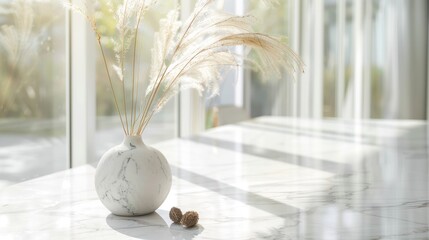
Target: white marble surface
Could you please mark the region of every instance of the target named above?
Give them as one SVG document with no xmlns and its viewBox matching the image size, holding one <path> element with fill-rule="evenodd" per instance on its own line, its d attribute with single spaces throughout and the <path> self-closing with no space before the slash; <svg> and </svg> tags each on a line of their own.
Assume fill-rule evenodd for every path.
<svg viewBox="0 0 429 240">
<path fill-rule="evenodd" d="M 429 239 L 429 194 L 428 127 L 424 121 L 377 121 L 313 120 L 265 117 L 242 123 L 218 128 L 192 138 L 173 140 L 154 145 L 169 159 L 173 176 L 173 183 L 171 191 L 165 202 L 155 214 L 141 217 L 118 217 L 110 214 L 97 198 L 94 187 L 94 166 L 89 165 L 57 173 L 11 186 L 0 192 L 0 239 L 235 239 Z M 200 214 L 200 223 L 196 228 L 184 229 L 168 220 L 168 211 L 173 205 L 185 210 L 197 210 Z"/>
</svg>

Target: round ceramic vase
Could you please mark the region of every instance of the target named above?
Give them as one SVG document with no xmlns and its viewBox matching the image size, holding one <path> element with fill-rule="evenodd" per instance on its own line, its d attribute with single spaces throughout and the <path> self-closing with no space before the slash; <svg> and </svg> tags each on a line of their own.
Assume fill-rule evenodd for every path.
<svg viewBox="0 0 429 240">
<path fill-rule="evenodd" d="M 135 216 L 148 214 L 154 212 L 165 200 L 170 190 L 172 182 L 172 177 L 170 167 L 166 159 L 160 151 L 144 144 L 140 136 L 126 136 L 122 144 L 114 147 L 107 151 L 102 157 L 96 169 L 95 178 L 95 187 L 99 198 L 105 207 L 115 215 L 126 216 Z"/>
</svg>

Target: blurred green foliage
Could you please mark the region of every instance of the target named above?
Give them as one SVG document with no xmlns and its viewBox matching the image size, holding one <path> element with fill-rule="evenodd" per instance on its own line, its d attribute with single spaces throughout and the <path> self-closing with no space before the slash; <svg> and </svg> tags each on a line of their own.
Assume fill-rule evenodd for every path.
<svg viewBox="0 0 429 240">
<path fill-rule="evenodd" d="M 65 64 L 66 60 L 65 53 L 65 35 L 64 31 L 65 19 L 65 11 L 61 5 L 50 2 L 26 2 L 21 4 L 19 0 L 0 3 L 0 8 L 5 10 L 0 13 L 0 50 L 0 118 L 30 118 L 45 119 L 61 117 L 65 117 Z"/>
</svg>

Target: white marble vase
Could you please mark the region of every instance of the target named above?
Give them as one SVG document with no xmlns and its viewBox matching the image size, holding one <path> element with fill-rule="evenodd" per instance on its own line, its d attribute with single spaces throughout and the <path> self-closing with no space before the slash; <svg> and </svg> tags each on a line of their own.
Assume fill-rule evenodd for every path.
<svg viewBox="0 0 429 240">
<path fill-rule="evenodd" d="M 126 216 L 135 216 L 147 214 L 154 212 L 163 202 L 167 196 L 171 188 L 172 178 L 170 167 L 166 159 L 160 151 L 144 144 L 142 140 L 141 136 L 126 136 L 123 142 L 119 145 L 112 148 L 105 153 L 98 164 L 95 175 L 95 185 L 97 194 L 103 205 L 115 215 Z"/>
</svg>

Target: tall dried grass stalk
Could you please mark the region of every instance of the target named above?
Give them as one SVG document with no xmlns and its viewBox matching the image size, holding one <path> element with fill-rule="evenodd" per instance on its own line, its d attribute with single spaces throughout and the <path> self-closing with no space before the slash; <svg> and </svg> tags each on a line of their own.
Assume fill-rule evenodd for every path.
<svg viewBox="0 0 429 240">
<path fill-rule="evenodd" d="M 101 50 L 110 85 L 125 134 L 130 135 L 141 135 L 154 114 L 160 111 L 171 98 L 181 90 L 192 88 L 197 90 L 201 94 L 205 91 L 209 92 L 211 96 L 218 95 L 222 69 L 238 66 L 243 58 L 252 63 L 260 70 L 265 79 L 280 76 L 283 68 L 290 73 L 303 70 L 303 64 L 299 56 L 290 49 L 280 38 L 266 34 L 255 32 L 252 28 L 254 18 L 250 16 L 235 16 L 218 9 L 214 6 L 215 0 L 199 0 L 196 4 L 194 10 L 185 22 L 179 21 L 179 9 L 173 9 L 167 14 L 166 18 L 161 20 L 159 30 L 154 36 L 154 45 L 151 51 L 152 55 L 148 86 L 144 91 L 138 91 L 138 82 L 136 74 L 136 60 L 138 41 L 138 32 L 145 14 L 157 1 L 141 0 L 125 0 L 116 11 L 117 30 L 119 34 L 119 40 L 115 42 L 116 64 L 112 65 L 118 79 L 122 82 L 123 105 L 121 110 L 119 106 L 101 41 L 102 36 L 98 33 L 95 19 L 78 7 L 68 4 L 71 9 L 84 15 L 90 23 L 97 36 L 98 44 Z M 233 49 L 238 46 L 242 46 L 255 52 L 260 61 L 255 61 L 244 56 L 234 53 Z M 131 77 L 125 76 L 126 71 L 124 65 L 126 53 L 132 48 L 132 62 Z M 132 81 L 131 106 L 127 106 L 125 90 L 125 81 Z M 268 4 L 276 4 L 276 0 L 263 0 Z M 143 96 L 139 96 L 139 92 L 144 92 Z"/>
</svg>

